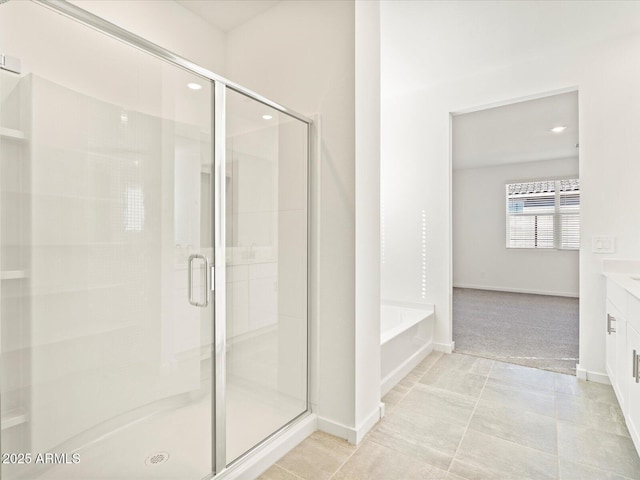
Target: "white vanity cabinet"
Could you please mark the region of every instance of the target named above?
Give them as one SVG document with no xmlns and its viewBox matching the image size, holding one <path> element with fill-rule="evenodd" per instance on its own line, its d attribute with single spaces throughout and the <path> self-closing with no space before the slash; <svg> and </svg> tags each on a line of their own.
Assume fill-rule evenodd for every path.
<svg viewBox="0 0 640 480">
<path fill-rule="evenodd" d="M 626 334 L 626 348 L 625 353 L 626 377 L 628 380 L 628 387 L 627 408 L 625 414 L 628 428 L 636 446 L 640 451 L 640 300 L 633 295 L 629 295 L 628 314 L 628 328 Z"/>
<path fill-rule="evenodd" d="M 636 287 L 635 282 L 640 282 L 632 276 L 621 274 L 609 274 L 607 280 L 606 333 L 606 370 L 624 415 L 631 436 L 638 451 L 640 452 L 640 374 L 638 370 L 640 366 L 640 293 Z"/>
<path fill-rule="evenodd" d="M 606 367 L 609 378 L 617 396 L 621 407 L 624 411 L 627 397 L 628 386 L 628 380 L 623 373 L 626 348 L 627 298 L 628 293 L 621 287 L 611 280 L 607 280 L 607 306 L 606 329 Z"/>
</svg>

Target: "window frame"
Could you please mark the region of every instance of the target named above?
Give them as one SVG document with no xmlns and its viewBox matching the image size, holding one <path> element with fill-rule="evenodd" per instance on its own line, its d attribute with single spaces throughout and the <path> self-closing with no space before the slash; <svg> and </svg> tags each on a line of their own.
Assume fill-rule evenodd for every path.
<svg viewBox="0 0 640 480">
<path fill-rule="evenodd" d="M 580 251 L 581 227 L 580 216 L 581 194 L 580 178 L 571 176 L 562 178 L 511 182 L 505 183 L 505 247 L 509 250 L 526 250 L 547 251 L 551 250 L 570 251 Z M 509 190 L 511 186 L 527 184 L 541 184 L 544 183 L 554 183 L 554 188 L 553 193 L 554 197 L 553 208 L 553 212 L 548 213 L 544 212 L 532 213 L 514 213 L 510 211 L 510 199 L 513 200 L 510 194 Z M 536 217 L 536 222 L 538 217 L 548 217 L 552 216 L 552 246 L 538 246 L 537 243 L 538 236 L 534 235 L 533 239 L 536 244 L 535 246 L 516 246 L 511 244 L 513 236 L 511 225 L 511 217 Z M 577 246 L 574 247 L 563 244 L 563 232 L 562 221 L 563 217 L 570 217 L 573 216 L 578 216 L 577 235 Z M 578 196 L 577 208 L 572 212 L 564 209 L 561 201 L 562 193 L 572 191 L 577 192 Z M 561 186 L 563 182 L 577 182 L 577 190 L 562 190 Z"/>
</svg>

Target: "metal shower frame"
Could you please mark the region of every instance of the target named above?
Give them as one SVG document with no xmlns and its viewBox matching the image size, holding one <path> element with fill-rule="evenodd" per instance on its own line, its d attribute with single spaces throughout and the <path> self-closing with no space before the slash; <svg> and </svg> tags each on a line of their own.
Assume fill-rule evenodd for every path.
<svg viewBox="0 0 640 480">
<path fill-rule="evenodd" d="M 310 349 L 312 256 L 311 252 L 312 236 L 311 182 L 312 170 L 312 144 L 313 120 L 211 71 L 81 8 L 64 0 L 32 0 L 32 2 L 48 8 L 140 50 L 201 77 L 213 84 L 212 125 L 214 177 L 213 213 L 214 217 L 214 252 L 213 267 L 210 272 L 212 283 L 215 287 L 214 296 L 214 340 L 213 421 L 212 429 L 213 453 L 212 478 L 222 478 L 230 466 L 240 465 L 250 452 L 292 427 L 299 419 L 310 414 Z M 225 260 L 225 163 L 225 132 L 226 96 L 227 88 L 294 118 L 306 124 L 307 128 L 307 324 L 307 383 L 306 410 L 238 459 L 227 465 L 226 460 L 226 369 Z M 218 316 L 223 321 L 217 322 Z"/>
</svg>

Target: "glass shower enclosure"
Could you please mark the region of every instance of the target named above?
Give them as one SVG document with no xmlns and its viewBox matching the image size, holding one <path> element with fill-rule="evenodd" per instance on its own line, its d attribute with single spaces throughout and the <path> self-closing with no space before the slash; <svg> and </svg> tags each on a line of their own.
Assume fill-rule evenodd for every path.
<svg viewBox="0 0 640 480">
<path fill-rule="evenodd" d="M 0 416 L 1 480 L 204 479 L 222 472 L 308 412 L 308 323 L 307 304 L 309 120 L 65 2 L 44 0 L 26 2 L 14 0 L 0 4 Z"/>
</svg>

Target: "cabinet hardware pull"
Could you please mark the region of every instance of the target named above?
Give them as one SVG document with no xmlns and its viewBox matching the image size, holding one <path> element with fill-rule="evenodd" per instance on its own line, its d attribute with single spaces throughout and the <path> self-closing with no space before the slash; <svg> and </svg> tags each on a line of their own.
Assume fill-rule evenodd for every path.
<svg viewBox="0 0 640 480">
<path fill-rule="evenodd" d="M 607 314 L 607 332 L 608 334 L 615 333 L 616 331 L 616 329 L 612 327 L 612 322 L 616 322 L 616 318 L 609 314 Z"/>
<path fill-rule="evenodd" d="M 634 348 L 632 358 L 632 375 L 638 382 L 638 356 L 636 351 Z"/>
<path fill-rule="evenodd" d="M 199 307 L 208 307 L 210 295 L 209 283 L 210 269 L 209 264 L 209 260 L 206 256 L 198 254 L 191 254 L 188 259 L 188 300 L 190 304 Z M 199 302 L 193 299 L 193 264 L 195 260 L 201 260 L 204 264 L 204 302 Z"/>
</svg>

